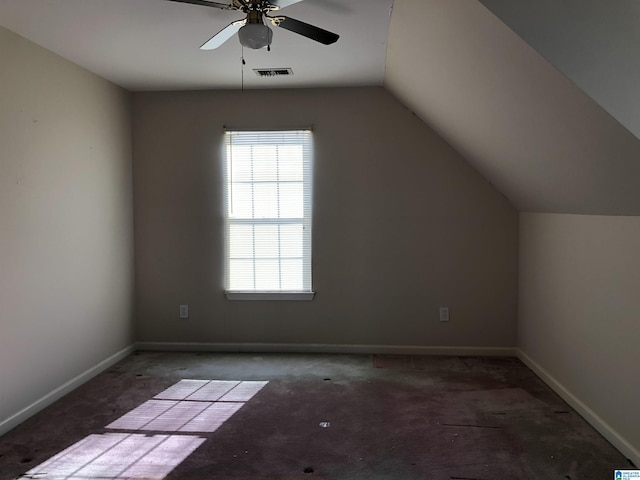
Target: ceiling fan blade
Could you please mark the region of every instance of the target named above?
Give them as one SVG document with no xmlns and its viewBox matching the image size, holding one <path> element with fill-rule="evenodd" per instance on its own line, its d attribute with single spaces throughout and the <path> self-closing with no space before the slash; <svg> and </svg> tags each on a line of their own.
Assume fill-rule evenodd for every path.
<svg viewBox="0 0 640 480">
<path fill-rule="evenodd" d="M 234 3 L 230 4 L 212 1 L 206 0 L 167 0 L 173 2 L 190 4 L 204 6 L 212 7 L 221 9 L 234 10 L 238 9 L 232 4 Z"/>
<path fill-rule="evenodd" d="M 268 3 L 280 9 L 296 3 L 298 3 L 303 0 L 268 0 Z"/>
<path fill-rule="evenodd" d="M 215 49 L 219 47 L 230 38 L 237 33 L 242 26 L 246 24 L 246 19 L 244 19 L 235 21 L 228 25 L 212 37 L 199 48 L 205 50 L 211 50 Z"/>
<path fill-rule="evenodd" d="M 274 23 L 280 27 L 311 39 L 326 45 L 335 43 L 338 39 L 339 35 L 301 21 L 290 18 L 290 17 L 279 16 L 274 18 L 278 20 Z"/>
</svg>

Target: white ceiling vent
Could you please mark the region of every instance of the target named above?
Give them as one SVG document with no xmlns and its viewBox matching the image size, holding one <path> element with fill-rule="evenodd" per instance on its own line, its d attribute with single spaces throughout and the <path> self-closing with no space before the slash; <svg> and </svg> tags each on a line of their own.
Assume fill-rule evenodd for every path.
<svg viewBox="0 0 640 480">
<path fill-rule="evenodd" d="M 257 76 L 262 77 L 271 77 L 290 76 L 294 74 L 291 68 L 267 68 L 265 69 L 253 69 Z"/>
</svg>

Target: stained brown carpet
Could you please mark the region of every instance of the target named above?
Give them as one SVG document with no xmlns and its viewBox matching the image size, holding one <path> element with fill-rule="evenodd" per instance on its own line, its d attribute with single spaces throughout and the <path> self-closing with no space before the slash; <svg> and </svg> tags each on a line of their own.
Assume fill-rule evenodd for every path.
<svg viewBox="0 0 640 480">
<path fill-rule="evenodd" d="M 0 479 L 29 478 L 69 480 L 162 478 L 173 479 L 425 479 L 442 480 L 551 479 L 567 480 L 612 478 L 614 468 L 633 468 L 627 460 L 516 358 L 353 355 L 172 353 L 142 352 L 129 357 L 0 438 Z M 183 379 L 215 382 L 182 382 L 168 393 L 160 394 Z"/>
</svg>

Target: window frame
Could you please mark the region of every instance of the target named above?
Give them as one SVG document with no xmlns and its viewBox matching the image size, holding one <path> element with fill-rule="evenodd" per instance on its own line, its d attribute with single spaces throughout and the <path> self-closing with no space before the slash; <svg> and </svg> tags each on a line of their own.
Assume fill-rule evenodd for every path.
<svg viewBox="0 0 640 480">
<path fill-rule="evenodd" d="M 225 129 L 223 143 L 223 188 L 224 222 L 224 293 L 227 300 L 274 300 L 297 301 L 309 301 L 314 298 L 312 268 L 312 223 L 313 201 L 313 145 L 312 130 L 308 128 L 266 130 L 262 129 Z M 264 224 L 277 225 L 297 222 L 285 218 L 281 223 L 274 218 L 268 219 L 233 219 L 230 214 L 230 188 L 232 184 L 229 150 L 232 144 L 229 135 L 237 134 L 244 134 L 267 135 L 271 134 L 278 135 L 293 133 L 303 133 L 307 136 L 303 150 L 303 198 L 309 199 L 303 203 L 303 216 L 300 220 L 303 226 L 303 289 L 299 290 L 230 290 L 231 237 L 230 232 L 231 225 L 236 224 L 255 225 Z"/>
</svg>

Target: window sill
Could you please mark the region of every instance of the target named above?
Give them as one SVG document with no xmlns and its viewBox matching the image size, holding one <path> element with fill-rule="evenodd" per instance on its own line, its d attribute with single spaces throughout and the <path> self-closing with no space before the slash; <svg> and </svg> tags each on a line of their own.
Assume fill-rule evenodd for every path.
<svg viewBox="0 0 640 480">
<path fill-rule="evenodd" d="M 279 301 L 312 301 L 316 292 L 288 291 L 253 292 L 251 291 L 225 291 L 225 295 L 228 300 L 238 300 L 253 301 L 257 300 L 270 301 L 274 300 Z"/>
</svg>

